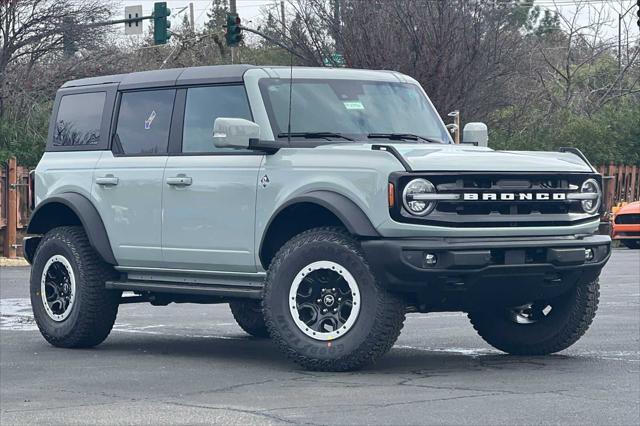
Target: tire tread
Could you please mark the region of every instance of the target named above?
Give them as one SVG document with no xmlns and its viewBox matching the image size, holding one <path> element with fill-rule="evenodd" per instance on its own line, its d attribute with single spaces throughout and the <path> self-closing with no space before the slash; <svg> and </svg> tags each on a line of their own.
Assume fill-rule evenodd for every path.
<svg viewBox="0 0 640 426">
<path fill-rule="evenodd" d="M 263 310 L 267 320 L 266 324 L 273 341 L 289 359 L 307 369 L 315 371 L 349 371 L 358 369 L 374 362 L 391 349 L 400 334 L 403 327 L 405 316 L 405 304 L 400 297 L 383 289 L 381 285 L 374 279 L 377 290 L 377 308 L 374 324 L 363 344 L 355 350 L 340 358 L 334 359 L 320 359 L 301 354 L 290 346 L 280 333 L 271 315 L 269 306 L 263 302 Z M 322 227 L 311 229 L 300 233 L 285 244 L 276 254 L 269 268 L 265 285 L 265 296 L 273 289 L 275 277 L 283 261 L 298 249 L 307 244 L 315 242 L 326 242 L 339 245 L 357 255 L 366 266 L 370 270 L 365 258 L 356 240 L 345 230 L 339 227 Z"/>
<path fill-rule="evenodd" d="M 529 344 L 517 343 L 500 334 L 492 332 L 485 324 L 487 317 L 481 313 L 469 313 L 468 317 L 475 330 L 481 338 L 494 347 L 504 352 L 515 355 L 546 355 L 564 350 L 579 340 L 587 331 L 595 317 L 598 306 L 600 293 L 599 288 L 599 280 L 595 279 L 594 281 L 577 285 L 575 291 L 576 302 L 573 306 L 567 321 L 559 327 L 558 332 L 550 336 L 544 342 L 536 344 Z"/>
<path fill-rule="evenodd" d="M 58 240 L 69 247 L 74 256 L 78 271 L 78 277 L 76 277 L 76 287 L 82 286 L 82 291 L 75 290 L 81 298 L 80 303 L 82 310 L 72 331 L 62 338 L 55 336 L 48 332 L 46 325 L 36 315 L 36 322 L 43 337 L 54 346 L 69 348 L 84 348 L 96 346 L 104 341 L 110 333 L 114 324 L 117 314 L 121 292 L 105 289 L 105 281 L 114 278 L 115 272 L 112 266 L 104 262 L 91 246 L 83 228 L 76 226 L 65 226 L 55 228 L 48 232 L 40 243 L 39 248 L 51 240 Z M 34 278 L 39 280 L 39 276 Z"/>
</svg>

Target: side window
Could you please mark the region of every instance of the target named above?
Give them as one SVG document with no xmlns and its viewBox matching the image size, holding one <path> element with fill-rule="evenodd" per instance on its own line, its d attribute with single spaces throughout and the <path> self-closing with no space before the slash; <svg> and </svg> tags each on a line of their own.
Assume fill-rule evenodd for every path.
<svg viewBox="0 0 640 426">
<path fill-rule="evenodd" d="M 115 152 L 128 155 L 161 154 L 167 152 L 171 120 L 175 95 L 175 90 L 154 90 L 152 91 L 128 92 L 122 94 L 119 111 L 115 139 L 113 143 Z"/>
<path fill-rule="evenodd" d="M 251 120 L 252 118 L 244 86 L 238 85 L 234 86 L 220 86 L 191 88 L 187 90 L 182 147 L 182 153 L 205 153 L 229 151 L 239 151 L 232 148 L 216 148 L 213 143 L 213 128 L 215 119 L 219 117 L 240 118 Z"/>
<path fill-rule="evenodd" d="M 97 92 L 93 93 L 71 94 L 62 97 L 58 109 L 53 136 L 53 146 L 66 146 L 97 145 L 100 140 L 100 129 L 102 121 L 102 115 L 106 96 L 106 92 Z"/>
</svg>

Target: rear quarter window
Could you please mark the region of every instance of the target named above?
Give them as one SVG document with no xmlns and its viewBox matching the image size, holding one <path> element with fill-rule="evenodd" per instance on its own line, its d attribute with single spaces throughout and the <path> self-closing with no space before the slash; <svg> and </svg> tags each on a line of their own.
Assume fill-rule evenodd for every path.
<svg viewBox="0 0 640 426">
<path fill-rule="evenodd" d="M 106 92 L 93 92 L 91 93 L 85 93 L 65 95 L 61 98 L 56 117 L 53 130 L 52 145 L 55 147 L 75 147 L 99 145 L 101 138 L 101 129 L 103 112 L 106 98 Z"/>
</svg>

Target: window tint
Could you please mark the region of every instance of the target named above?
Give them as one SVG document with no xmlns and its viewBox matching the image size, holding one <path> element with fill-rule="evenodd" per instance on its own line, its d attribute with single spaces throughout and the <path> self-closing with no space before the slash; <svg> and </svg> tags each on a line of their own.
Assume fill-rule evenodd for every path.
<svg viewBox="0 0 640 426">
<path fill-rule="evenodd" d="M 114 147 L 116 152 L 132 155 L 141 154 L 159 154 L 167 152 L 168 140 L 175 94 L 175 90 L 156 90 L 154 91 L 130 92 L 122 94 L 117 124 L 116 137 L 114 141 Z"/>
<path fill-rule="evenodd" d="M 87 93 L 68 95 L 62 97 L 58 110 L 53 137 L 53 146 L 64 146 L 97 145 L 100 139 L 100 129 L 102 121 L 102 115 L 106 96 L 105 92 L 97 92 L 95 93 Z"/>
<path fill-rule="evenodd" d="M 187 92 L 184 123 L 182 148 L 182 152 L 200 153 L 230 151 L 239 151 L 232 148 L 218 148 L 213 145 L 213 128 L 215 119 L 220 117 L 252 119 L 244 86 L 218 86 L 211 87 L 190 88 Z"/>
</svg>

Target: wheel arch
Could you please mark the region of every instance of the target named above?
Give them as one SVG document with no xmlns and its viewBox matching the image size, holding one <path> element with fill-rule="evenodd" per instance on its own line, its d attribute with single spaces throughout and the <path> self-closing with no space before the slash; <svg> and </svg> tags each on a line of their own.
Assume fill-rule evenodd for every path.
<svg viewBox="0 0 640 426">
<path fill-rule="evenodd" d="M 295 197 L 282 204 L 275 212 L 267 224 L 263 233 L 259 248 L 259 258 L 263 267 L 267 269 L 271 261 L 280 247 L 293 236 L 308 229 L 321 226 L 343 226 L 348 232 L 357 237 L 368 238 L 380 237 L 378 233 L 367 216 L 360 207 L 347 197 L 332 191 L 319 190 L 309 192 Z"/>
<path fill-rule="evenodd" d="M 105 226 L 97 210 L 90 200 L 78 193 L 72 192 L 67 192 L 52 196 L 39 204 L 32 214 L 27 229 L 27 234 L 41 235 L 58 226 L 83 226 L 90 244 L 106 263 L 117 265 Z M 29 239 L 25 246 L 25 258 L 31 263 L 40 239 L 36 238 Z"/>
</svg>

